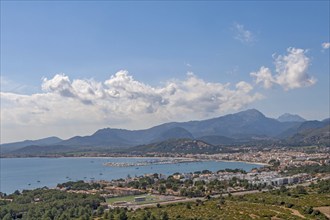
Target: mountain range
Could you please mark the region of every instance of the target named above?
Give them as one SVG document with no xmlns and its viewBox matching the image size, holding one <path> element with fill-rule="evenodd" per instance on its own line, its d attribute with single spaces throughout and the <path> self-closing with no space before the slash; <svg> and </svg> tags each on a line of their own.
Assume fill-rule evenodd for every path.
<svg viewBox="0 0 330 220">
<path fill-rule="evenodd" d="M 252 109 L 240 112 L 206 120 L 199 121 L 179 122 L 174 122 L 162 124 L 148 129 L 138 130 L 130 130 L 109 128 L 105 128 L 98 130 L 93 134 L 88 136 L 76 136 L 66 140 L 62 140 L 56 137 L 51 137 L 33 141 L 27 141 L 5 144 L 1 144 L 1 152 L 10 154 L 34 152 L 65 152 L 99 150 L 124 149 L 143 145 L 144 146 L 154 143 L 168 143 L 169 140 L 198 140 L 208 145 L 216 146 L 221 145 L 237 145 L 247 143 L 253 143 L 263 141 L 294 145 L 309 144 L 320 144 L 330 146 L 329 140 L 330 132 L 329 119 L 321 121 L 307 121 L 297 115 L 285 114 L 277 119 L 269 118 L 256 109 Z"/>
</svg>

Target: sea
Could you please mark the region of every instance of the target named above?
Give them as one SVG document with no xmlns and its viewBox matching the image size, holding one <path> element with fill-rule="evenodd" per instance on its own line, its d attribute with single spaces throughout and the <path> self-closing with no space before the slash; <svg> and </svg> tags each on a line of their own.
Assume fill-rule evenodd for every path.
<svg viewBox="0 0 330 220">
<path fill-rule="evenodd" d="M 212 161 L 205 161 L 171 164 L 151 164 L 144 166 L 112 167 L 103 165 L 108 162 L 127 163 L 133 163 L 149 161 L 156 158 L 129 158 L 125 157 L 115 158 L 102 158 L 98 157 L 94 158 L 82 157 L 63 157 L 61 158 L 0 158 L 0 192 L 9 194 L 17 190 L 31 189 L 40 188 L 46 186 L 50 188 L 56 187 L 58 183 L 81 180 L 89 181 L 98 180 L 111 180 L 129 177 L 140 176 L 145 174 L 160 173 L 166 175 L 170 175 L 177 172 L 186 173 L 198 171 L 209 170 L 214 172 L 226 168 L 234 169 L 238 168 L 249 172 L 251 169 L 260 167 L 263 165 L 242 162 Z"/>
</svg>

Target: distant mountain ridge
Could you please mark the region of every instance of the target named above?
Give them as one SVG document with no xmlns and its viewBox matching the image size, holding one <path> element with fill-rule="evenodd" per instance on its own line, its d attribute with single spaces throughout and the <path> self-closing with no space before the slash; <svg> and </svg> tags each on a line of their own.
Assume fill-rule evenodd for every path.
<svg viewBox="0 0 330 220">
<path fill-rule="evenodd" d="M 47 147 L 47 152 L 51 152 L 50 147 L 55 145 L 63 150 L 66 146 L 71 151 L 102 149 L 109 150 L 117 148 L 124 149 L 137 146 L 146 146 L 154 143 L 154 145 L 163 142 L 162 146 L 167 140 L 186 139 L 202 141 L 213 146 L 248 143 L 256 143 L 259 141 L 269 141 L 273 142 L 280 139 L 282 143 L 289 143 L 298 142 L 299 137 L 306 140 L 305 143 L 318 143 L 327 144 L 327 138 L 329 135 L 325 127 L 329 125 L 330 120 L 328 119 L 321 121 L 282 121 L 267 117 L 259 111 L 255 109 L 248 110 L 215 118 L 200 121 L 178 122 L 165 123 L 148 129 L 138 130 L 133 130 L 106 128 L 98 130 L 93 134 L 88 136 L 77 136 L 64 140 L 55 137 L 32 141 L 20 142 L 1 145 L 2 153 L 17 152 L 24 147 L 24 152 L 29 152 L 29 149 L 34 149 L 33 152 L 42 151 L 41 147 Z M 307 138 L 308 134 L 315 131 L 313 138 Z"/>
<path fill-rule="evenodd" d="M 286 113 L 282 115 L 277 118 L 278 121 L 283 122 L 303 122 L 307 120 L 305 119 L 300 116 L 296 114 L 292 114 Z"/>
<path fill-rule="evenodd" d="M 68 146 L 92 146 L 115 147 L 128 147 L 151 143 L 168 139 L 190 138 L 197 139 L 207 136 L 220 136 L 235 139 L 247 139 L 260 136 L 266 136 L 275 137 L 296 124 L 296 122 L 288 122 L 282 123 L 274 119 L 265 117 L 262 113 L 254 109 L 250 109 L 239 113 L 226 115 L 221 117 L 201 121 L 179 122 L 168 123 L 143 130 L 136 130 L 114 129 L 108 128 L 99 130 L 90 136 L 78 137 L 74 137 L 63 141 L 57 144 Z"/>
<path fill-rule="evenodd" d="M 0 145 L 1 153 L 4 153 L 20 149 L 21 148 L 32 145 L 51 145 L 56 144 L 64 140 L 61 139 L 53 136 L 54 137 L 49 137 L 37 140 L 27 140 L 20 142 L 16 142 L 4 144 Z"/>
</svg>

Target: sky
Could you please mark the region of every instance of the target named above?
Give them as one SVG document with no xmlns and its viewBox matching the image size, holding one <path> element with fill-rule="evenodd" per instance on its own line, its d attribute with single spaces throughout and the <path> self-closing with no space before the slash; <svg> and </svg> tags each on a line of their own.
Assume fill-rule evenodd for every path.
<svg viewBox="0 0 330 220">
<path fill-rule="evenodd" d="M 329 117 L 329 83 L 329 60 L 330 34 L 329 1 L 178 1 L 165 1 L 159 2 L 141 1 L 1 1 L 1 143 L 35 139 L 54 136 L 65 139 L 78 135 L 89 135 L 101 128 L 143 129 L 163 123 L 177 121 L 202 120 L 253 108 L 257 109 L 269 117 L 276 118 L 284 113 L 298 114 L 309 120 L 322 120 Z"/>
</svg>

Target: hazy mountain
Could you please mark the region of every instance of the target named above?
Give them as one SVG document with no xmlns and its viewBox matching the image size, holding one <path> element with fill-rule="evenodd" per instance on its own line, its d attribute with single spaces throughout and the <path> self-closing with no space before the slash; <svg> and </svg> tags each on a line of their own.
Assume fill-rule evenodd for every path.
<svg viewBox="0 0 330 220">
<path fill-rule="evenodd" d="M 31 155 L 35 156 L 51 154 L 64 153 L 75 151 L 76 149 L 73 148 L 73 147 L 57 145 L 40 146 L 36 145 L 31 145 L 13 151 L 9 153 L 16 155 Z"/>
<path fill-rule="evenodd" d="M 280 139 L 291 143 L 296 140 L 299 136 L 294 137 L 294 135 L 301 135 L 309 140 L 313 139 L 306 136 L 306 133 L 323 128 L 329 124 L 329 119 L 322 121 L 303 121 L 305 122 L 289 121 L 281 122 L 275 119 L 267 117 L 257 110 L 251 109 L 244 111 L 219 117 L 201 121 L 175 122 L 162 124 L 148 129 L 140 130 L 132 130 L 105 128 L 97 131 L 93 134 L 89 136 L 77 136 L 63 141 L 57 138 L 48 138 L 35 141 L 27 141 L 3 145 L 2 148 L 7 150 L 5 152 L 13 151 L 29 145 L 38 146 L 56 145 L 63 150 L 66 145 L 65 150 L 74 150 L 88 149 L 93 150 L 97 149 L 108 150 L 118 148 L 122 149 L 141 145 L 146 146 L 152 143 L 156 143 L 162 142 L 186 139 L 202 141 L 211 145 L 225 145 L 245 143 L 273 143 Z M 58 151 L 54 149 L 48 148 L 39 150 L 54 151 Z M 323 140 L 326 132 L 321 135 Z M 33 151 L 38 150 L 35 146 Z"/>
<path fill-rule="evenodd" d="M 239 139 L 242 138 L 251 138 L 255 136 L 267 136 L 274 137 L 284 131 L 293 126 L 295 124 L 289 123 L 282 123 L 274 119 L 265 117 L 262 113 L 254 109 L 243 111 L 235 114 L 231 114 L 220 117 L 202 121 L 195 121 L 191 122 L 181 123 L 177 125 L 184 128 L 194 135 L 194 137 L 198 139 L 199 137 L 208 136 L 222 136 Z"/>
<path fill-rule="evenodd" d="M 292 114 L 286 113 L 282 115 L 277 118 L 278 121 L 283 122 L 302 122 L 306 121 L 305 119 L 300 116 L 296 114 Z"/>
<path fill-rule="evenodd" d="M 127 147 L 141 145 L 169 139 L 175 139 L 186 138 L 197 139 L 209 136 L 220 136 L 235 139 L 247 139 L 262 136 L 267 136 L 274 137 L 295 125 L 295 123 L 282 123 L 274 119 L 265 117 L 262 113 L 254 109 L 241 112 L 207 120 L 199 121 L 194 121 L 178 123 L 176 122 L 163 124 L 149 129 L 132 131 L 123 129 L 114 129 L 108 128 L 99 130 L 90 136 L 78 137 L 74 137 L 59 143 L 60 145 L 73 146 L 92 146 L 115 147 Z M 228 138 L 225 142 L 228 143 Z M 219 140 L 217 143 L 221 144 Z"/>
<path fill-rule="evenodd" d="M 285 140 L 288 144 L 293 145 L 309 145 L 322 144 L 322 145 L 330 147 L 330 127 L 329 122 L 328 124 L 322 127 L 305 129 L 300 131 L 289 137 Z"/>
<path fill-rule="evenodd" d="M 173 127 L 175 128 L 171 128 L 161 133 L 157 139 L 153 140 L 153 142 L 166 141 L 164 140 L 175 139 L 180 139 L 185 138 L 190 139 L 194 139 L 193 135 L 185 129 L 180 127 Z"/>
<path fill-rule="evenodd" d="M 307 121 L 300 123 L 295 124 L 295 125 L 278 135 L 278 138 L 287 138 L 292 136 L 298 133 L 302 133 L 325 127 L 330 124 L 329 123 L 330 121 L 328 120 L 319 121 L 313 120 L 315 121 Z"/>
<path fill-rule="evenodd" d="M 36 140 L 27 140 L 19 142 L 7 143 L 0 145 L 1 152 L 4 153 L 17 150 L 18 149 L 28 146 L 33 145 L 53 145 L 63 141 L 63 140 L 57 137 L 49 137 L 45 138 Z"/>
</svg>

